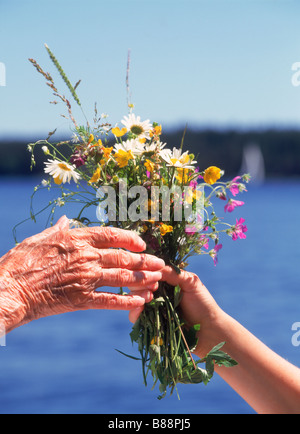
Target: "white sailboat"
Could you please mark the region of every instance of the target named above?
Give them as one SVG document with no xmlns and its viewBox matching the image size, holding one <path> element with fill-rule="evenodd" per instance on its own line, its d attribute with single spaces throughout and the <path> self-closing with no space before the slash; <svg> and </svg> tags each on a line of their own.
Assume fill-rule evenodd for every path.
<svg viewBox="0 0 300 434">
<path fill-rule="evenodd" d="M 251 183 L 262 184 L 265 180 L 266 173 L 265 170 L 265 164 L 263 155 L 261 149 L 259 145 L 254 143 L 249 143 L 251 144 L 246 145 L 244 149 L 243 154 L 242 165 L 240 171 L 241 174 L 247 173 L 251 175 Z"/>
</svg>

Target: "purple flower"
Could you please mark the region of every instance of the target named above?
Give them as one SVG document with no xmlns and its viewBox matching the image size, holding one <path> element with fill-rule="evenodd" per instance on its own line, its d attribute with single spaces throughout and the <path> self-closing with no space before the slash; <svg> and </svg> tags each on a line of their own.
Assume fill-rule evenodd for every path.
<svg viewBox="0 0 300 434">
<path fill-rule="evenodd" d="M 209 239 L 204 235 L 200 235 L 200 240 L 199 240 L 204 248 L 207 249 L 209 248 Z"/>
<path fill-rule="evenodd" d="M 84 165 L 87 159 L 87 157 L 79 152 L 77 152 L 73 154 L 70 159 L 70 163 L 75 165 L 76 167 L 77 168 Z"/>
<path fill-rule="evenodd" d="M 229 184 L 229 189 L 233 195 L 234 196 L 236 196 L 239 192 L 240 191 L 239 188 L 239 183 L 235 182 L 240 179 L 242 178 L 239 176 L 235 177 Z"/>
<path fill-rule="evenodd" d="M 218 254 L 219 250 L 221 250 L 223 246 L 221 245 L 223 244 L 217 244 L 209 253 L 209 254 L 213 259 L 215 267 L 216 266 L 218 262 Z"/>
<path fill-rule="evenodd" d="M 224 208 L 225 212 L 233 212 L 236 207 L 243 206 L 244 204 L 244 202 L 231 199 L 230 198 L 227 204 L 226 204 Z"/>
<path fill-rule="evenodd" d="M 247 238 L 246 237 L 245 232 L 247 232 L 248 229 L 246 225 L 244 225 L 242 224 L 246 221 L 244 220 L 246 219 L 240 218 L 240 220 L 236 220 L 236 224 L 237 225 L 233 226 L 231 234 L 232 238 L 234 241 L 238 239 L 238 238 L 243 239 Z"/>
<path fill-rule="evenodd" d="M 226 201 L 227 199 L 225 192 L 220 192 L 216 194 L 217 197 L 222 200 Z"/>
<path fill-rule="evenodd" d="M 190 186 L 193 190 L 197 190 L 196 189 L 198 185 L 197 181 L 196 180 L 192 180 L 189 185 L 189 188 Z"/>
<path fill-rule="evenodd" d="M 190 235 L 192 235 L 190 236 L 195 235 L 195 232 L 196 234 L 198 230 L 197 230 L 196 226 L 192 226 L 188 225 L 187 226 L 185 229 L 185 233 Z"/>
</svg>

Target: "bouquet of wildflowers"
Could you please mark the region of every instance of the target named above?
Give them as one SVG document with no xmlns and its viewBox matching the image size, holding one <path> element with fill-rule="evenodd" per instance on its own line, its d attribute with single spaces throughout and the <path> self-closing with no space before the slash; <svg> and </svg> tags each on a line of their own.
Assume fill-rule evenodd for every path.
<svg viewBox="0 0 300 434">
<path fill-rule="evenodd" d="M 107 115 L 98 115 L 96 105 L 93 128 L 87 121 L 84 126 L 78 125 L 73 115 L 69 99 L 59 92 L 51 75 L 43 70 L 35 60 L 29 59 L 37 71 L 44 76 L 56 99 L 54 103 L 61 101 L 66 105 L 68 117 L 73 125 L 74 135 L 70 141 L 55 143 L 49 140 L 55 132 L 50 133 L 48 139 L 29 144 L 29 149 L 32 154 L 32 167 L 35 163 L 34 155 L 37 146 L 41 146 L 47 158 L 44 170 L 50 177 L 35 188 L 34 194 L 41 188 L 60 187 L 60 196 L 45 207 L 50 207 L 50 224 L 57 206 L 67 206 L 69 202 L 78 204 L 80 209 L 71 221 L 76 225 L 83 226 L 96 225 L 108 225 L 138 232 L 147 244 L 147 252 L 161 258 L 179 273 L 188 266 L 188 259 L 193 255 L 210 255 L 216 265 L 219 251 L 222 247 L 221 236 L 230 236 L 233 240 L 246 237 L 247 228 L 243 219 L 236 220 L 234 225 L 227 223 L 214 212 L 213 199 L 226 201 L 225 212 L 230 212 L 244 203 L 233 198 L 239 193 L 246 190 L 245 183 L 249 181 L 249 176 L 237 177 L 231 181 L 222 182 L 223 171 L 218 167 L 198 168 L 194 155 L 183 149 L 183 140 L 179 147 L 169 148 L 162 140 L 162 127 L 159 123 L 144 121 L 133 113 L 133 105 L 128 103 L 129 113 L 116 125 L 107 124 Z M 201 325 L 187 327 L 180 314 L 181 290 L 162 283 L 153 300 L 147 305 L 139 319 L 133 327 L 130 337 L 138 346 L 145 385 L 149 373 L 152 374 L 154 384 L 159 383 L 160 397 L 165 396 L 169 387 L 171 394 L 179 383 L 208 383 L 213 375 L 215 364 L 231 367 L 237 363 L 220 349 L 224 343 L 220 343 L 203 359 L 195 361 L 191 353 L 197 344 L 197 333 Z M 81 107 L 81 103 L 76 92 L 79 82 L 73 87 L 51 50 L 46 46 L 49 55 L 76 104 Z M 97 219 L 93 221 L 84 214 L 90 206 L 95 207 Z M 66 146 L 69 152 L 62 153 L 62 143 Z M 67 187 L 72 182 L 77 187 L 72 190 Z M 35 220 L 36 214 L 32 209 L 31 218 Z"/>
</svg>

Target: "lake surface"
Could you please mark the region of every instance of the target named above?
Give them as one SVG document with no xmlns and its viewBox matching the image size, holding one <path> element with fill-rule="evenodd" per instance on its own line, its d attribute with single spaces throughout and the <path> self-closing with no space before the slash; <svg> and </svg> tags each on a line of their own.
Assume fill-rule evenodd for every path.
<svg viewBox="0 0 300 434">
<path fill-rule="evenodd" d="M 118 353 L 116 349 L 138 356 L 136 348 L 132 347 L 129 336 L 131 326 L 126 312 L 88 311 L 42 319 L 17 329 L 7 336 L 6 347 L 0 347 L 0 413 L 69 413 L 124 414 L 128 413 L 173 414 L 252 414 L 253 410 L 219 377 L 215 376 L 209 385 L 179 385 L 180 402 L 175 394 L 161 401 L 157 401 L 158 389 L 151 391 L 151 384 L 146 388 L 143 384 L 140 363 L 127 358 Z M 219 257 L 219 263 L 216 268 L 209 257 L 193 258 L 188 269 L 197 273 L 223 308 L 271 348 L 289 361 L 300 367 L 300 347 L 292 346 L 292 324 L 300 321 L 300 181 L 271 181 L 259 186 L 249 186 L 249 191 L 239 197 L 247 203 L 244 207 L 236 210 L 231 219 L 244 217 L 248 226 L 247 239 L 234 242 L 227 238 Z M 29 202 L 34 186 L 40 181 L 35 179 L 18 179 L 0 178 L 1 219 L 0 232 L 1 245 L 0 250 L 1 256 L 15 245 L 11 230 L 15 224 L 29 216 Z M 30 222 L 18 228 L 19 241 L 44 229 L 46 215 L 36 223 Z M 43 205 L 45 198 L 39 197 L 37 205 Z M 64 210 L 60 209 L 57 218 Z"/>
</svg>

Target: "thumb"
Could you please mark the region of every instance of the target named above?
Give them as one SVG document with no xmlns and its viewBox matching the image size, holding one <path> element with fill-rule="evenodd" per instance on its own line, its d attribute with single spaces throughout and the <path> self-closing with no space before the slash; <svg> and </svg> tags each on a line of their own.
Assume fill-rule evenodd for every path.
<svg viewBox="0 0 300 434">
<path fill-rule="evenodd" d="M 62 216 L 54 226 L 54 228 L 61 230 L 68 230 L 70 225 L 69 220 L 66 216 Z"/>
<path fill-rule="evenodd" d="M 62 216 L 55 225 L 34 236 L 35 243 L 36 242 L 41 242 L 47 238 L 47 237 L 55 234 L 60 231 L 65 231 L 69 229 L 69 220 L 66 216 Z"/>
</svg>

